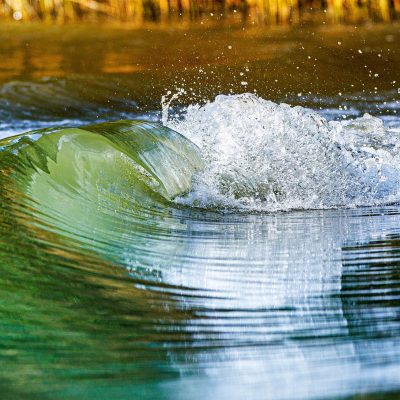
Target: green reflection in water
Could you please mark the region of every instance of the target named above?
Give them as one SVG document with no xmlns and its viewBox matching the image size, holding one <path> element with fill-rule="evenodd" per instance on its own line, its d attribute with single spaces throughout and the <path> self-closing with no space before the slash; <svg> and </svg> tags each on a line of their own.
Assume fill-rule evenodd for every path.
<svg viewBox="0 0 400 400">
<path fill-rule="evenodd" d="M 3 140 L 0 156 L 2 174 L 0 178 L 1 214 L 0 218 L 1 240 L 0 248 L 2 272 L 0 280 L 1 295 L 1 357 L 7 368 L 2 371 L 2 393 L 9 398 L 16 396 L 48 397 L 97 398 L 98 394 L 118 393 L 121 382 L 130 382 L 123 390 L 125 395 L 140 393 L 142 389 L 136 384 L 150 379 L 176 376 L 176 372 L 164 366 L 166 356 L 162 343 L 170 341 L 168 332 L 160 335 L 160 324 L 178 324 L 184 317 L 167 295 L 154 296 L 136 288 L 121 268 L 115 265 L 108 240 L 124 225 L 127 233 L 131 228 L 140 234 L 131 216 L 126 222 L 123 213 L 138 214 L 139 206 L 145 218 L 145 207 L 160 207 L 170 198 L 187 190 L 194 171 L 202 165 L 196 147 L 174 131 L 150 123 L 122 121 L 117 123 L 88 126 L 80 129 L 73 128 L 44 130 Z M 113 382 L 106 390 L 102 389 L 109 379 Z M 93 251 L 94 247 L 104 255 L 100 258 Z"/>
</svg>

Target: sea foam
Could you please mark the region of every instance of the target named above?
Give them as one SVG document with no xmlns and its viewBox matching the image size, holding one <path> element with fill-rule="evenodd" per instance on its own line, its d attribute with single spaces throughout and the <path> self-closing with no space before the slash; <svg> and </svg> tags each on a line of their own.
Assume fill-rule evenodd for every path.
<svg viewBox="0 0 400 400">
<path fill-rule="evenodd" d="M 352 120 L 328 121 L 317 113 L 299 106 L 293 107 L 268 101 L 251 94 L 217 96 L 214 101 L 206 104 L 189 106 L 180 117 L 168 117 L 168 104 L 164 105 L 163 124 L 182 134 L 200 147 L 205 163 L 205 168 L 195 176 L 190 194 L 175 200 L 186 205 L 210 208 L 273 211 L 295 209 L 311 209 L 383 204 L 400 200 L 400 130 L 386 129 L 381 119 L 368 115 Z"/>
</svg>

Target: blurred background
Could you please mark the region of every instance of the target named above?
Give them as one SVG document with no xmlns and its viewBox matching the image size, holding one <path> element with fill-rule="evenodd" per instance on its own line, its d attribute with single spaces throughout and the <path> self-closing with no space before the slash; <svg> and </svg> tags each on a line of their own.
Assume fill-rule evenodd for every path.
<svg viewBox="0 0 400 400">
<path fill-rule="evenodd" d="M 367 20 L 382 21 L 388 21 L 400 16 L 400 0 L 395 0 L 0 0 L 0 14 L 4 17 L 16 20 L 73 21 L 85 19 L 104 19 L 134 23 L 142 23 L 146 21 L 159 22 L 204 20 L 225 21 L 235 21 L 243 23 L 264 24 L 296 23 L 306 19 L 317 19 L 329 21 L 363 21 Z"/>
</svg>

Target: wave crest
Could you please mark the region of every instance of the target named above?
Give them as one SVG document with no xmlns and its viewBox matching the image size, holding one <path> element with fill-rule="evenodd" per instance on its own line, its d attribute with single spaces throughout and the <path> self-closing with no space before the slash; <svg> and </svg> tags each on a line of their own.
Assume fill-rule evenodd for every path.
<svg viewBox="0 0 400 400">
<path fill-rule="evenodd" d="M 195 105 L 188 107 L 183 118 L 164 121 L 167 126 L 184 135 L 200 147 L 206 166 L 196 177 L 190 194 L 177 200 L 182 203 L 202 207 L 231 208 L 271 211 L 294 209 L 323 208 L 377 204 L 399 200 L 400 169 L 399 150 L 399 131 L 386 129 L 380 119 L 366 114 L 361 118 L 349 121 L 328 121 L 317 113 L 299 106 L 293 107 L 268 101 L 251 94 L 230 96 L 220 95 L 214 101 L 203 106 Z"/>
</svg>

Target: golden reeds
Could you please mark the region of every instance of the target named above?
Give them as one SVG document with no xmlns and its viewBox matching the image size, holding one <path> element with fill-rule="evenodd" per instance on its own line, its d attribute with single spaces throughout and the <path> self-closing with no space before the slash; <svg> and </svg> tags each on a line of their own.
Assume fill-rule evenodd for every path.
<svg viewBox="0 0 400 400">
<path fill-rule="evenodd" d="M 364 20 L 385 21 L 398 18 L 400 14 L 400 0 L 0 0 L 0 17 L 8 17 L 17 20 L 71 21 L 82 19 L 100 18 L 128 22 L 159 21 L 164 22 L 170 20 L 195 20 L 199 19 L 218 20 L 226 20 L 230 18 L 260 24 L 276 24 L 296 22 L 300 20 L 305 16 L 317 15 L 329 21 L 360 21 Z"/>
</svg>

